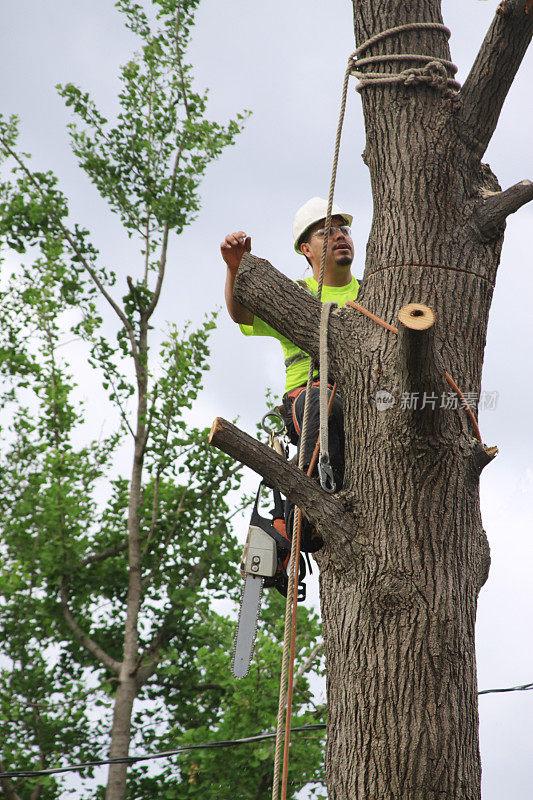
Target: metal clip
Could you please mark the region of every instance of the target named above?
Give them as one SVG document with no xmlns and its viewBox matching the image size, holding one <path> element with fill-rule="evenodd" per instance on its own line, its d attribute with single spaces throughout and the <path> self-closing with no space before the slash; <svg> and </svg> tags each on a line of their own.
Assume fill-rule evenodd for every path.
<svg viewBox="0 0 533 800">
<path fill-rule="evenodd" d="M 321 488 L 328 493 L 334 493 L 336 490 L 336 486 L 331 465 L 330 465 L 328 456 L 320 456 L 318 467 L 318 471 Z"/>
</svg>

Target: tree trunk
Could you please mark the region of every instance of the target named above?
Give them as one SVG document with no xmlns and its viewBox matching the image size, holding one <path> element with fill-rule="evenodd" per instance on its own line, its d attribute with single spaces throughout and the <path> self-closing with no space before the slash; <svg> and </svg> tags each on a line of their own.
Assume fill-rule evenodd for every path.
<svg viewBox="0 0 533 800">
<path fill-rule="evenodd" d="M 131 737 L 131 722 L 134 702 L 138 691 L 138 687 L 134 677 L 126 673 L 124 668 L 120 675 L 118 688 L 114 699 L 113 718 L 113 723 L 111 735 L 111 744 L 109 754 L 110 758 L 124 758 L 128 756 Z M 127 763 L 110 764 L 106 791 L 105 800 L 124 800 L 126 793 Z"/>
<path fill-rule="evenodd" d="M 361 91 L 367 138 L 364 159 L 369 169 L 375 207 L 359 303 L 399 330 L 399 337 L 351 307 L 332 312 L 329 335 L 330 365 L 345 405 L 346 465 L 341 529 L 308 494 L 306 514 L 316 522 L 326 545 L 318 554 L 329 713 L 326 764 L 329 800 L 475 800 L 480 797 L 477 693 L 474 638 L 477 596 L 488 575 L 490 555 L 480 516 L 479 475 L 494 453 L 480 444 L 465 408 L 446 408 L 457 400 L 444 376 L 448 371 L 477 411 L 488 316 L 502 244 L 505 217 L 533 196 L 530 181 L 501 194 L 493 173 L 480 160 L 492 135 L 503 101 L 532 35 L 533 17 L 523 0 L 504 0 L 463 89 L 460 93 L 425 83 L 366 85 Z M 318 348 L 318 303 L 287 281 L 265 261 L 245 255 L 235 284 L 235 298 L 316 358 Z M 386 0 L 353 2 L 357 45 L 384 30 L 414 22 L 442 23 L 439 0 Z M 388 36 L 364 51 L 364 56 L 411 52 L 451 60 L 444 31 L 417 29 Z M 435 326 L 412 334 L 398 322 L 399 309 L 410 303 L 423 303 L 436 313 Z M 240 452 L 241 459 L 283 489 L 273 470 L 250 452 Z M 368 71 L 392 73 L 422 66 L 417 60 L 368 65 Z M 347 546 L 346 509 L 351 515 L 354 547 Z M 378 391 L 388 392 L 389 404 L 375 404 Z"/>
<path fill-rule="evenodd" d="M 139 344 L 139 356 L 136 360 L 138 403 L 134 453 L 129 496 L 127 531 L 128 547 L 128 591 L 126 605 L 126 615 L 123 644 L 123 658 L 119 675 L 119 682 L 114 704 L 110 751 L 110 758 L 126 758 L 129 754 L 133 707 L 139 688 L 138 676 L 139 644 L 138 622 L 142 595 L 142 561 L 140 515 L 142 480 L 146 443 L 146 426 L 148 379 L 146 364 L 148 350 L 147 343 L 147 320 L 142 320 Z M 127 763 L 110 764 L 105 800 L 123 800 L 126 796 Z"/>
</svg>

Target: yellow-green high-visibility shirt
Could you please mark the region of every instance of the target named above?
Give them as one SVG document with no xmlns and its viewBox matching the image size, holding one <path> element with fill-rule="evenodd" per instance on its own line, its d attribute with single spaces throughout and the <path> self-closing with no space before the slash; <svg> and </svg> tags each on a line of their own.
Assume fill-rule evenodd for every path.
<svg viewBox="0 0 533 800">
<path fill-rule="evenodd" d="M 286 377 L 285 392 L 289 392 L 298 387 L 306 384 L 309 370 L 309 356 L 286 338 L 258 317 L 254 316 L 252 325 L 238 325 L 245 336 L 269 336 L 278 340 L 282 347 L 286 370 Z M 352 277 L 351 283 L 340 287 L 323 285 L 321 297 L 322 302 L 335 302 L 340 308 L 349 300 L 356 300 L 359 288 L 359 284 L 355 277 Z M 318 285 L 314 276 L 303 280 L 315 297 L 318 291 Z"/>
</svg>

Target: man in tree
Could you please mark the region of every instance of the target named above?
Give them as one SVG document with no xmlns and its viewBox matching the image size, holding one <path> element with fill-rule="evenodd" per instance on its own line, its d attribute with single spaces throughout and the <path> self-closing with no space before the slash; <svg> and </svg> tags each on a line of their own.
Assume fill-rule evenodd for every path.
<svg viewBox="0 0 533 800">
<path fill-rule="evenodd" d="M 243 254 L 251 251 L 251 238 L 242 230 L 227 235 L 221 246 L 222 256 L 227 266 L 225 293 L 226 304 L 231 317 L 240 327 L 244 335 L 270 336 L 279 340 L 282 347 L 286 372 L 285 393 L 283 399 L 283 415 L 289 436 L 294 444 L 299 444 L 305 401 L 305 389 L 309 367 L 309 356 L 285 337 L 245 308 L 233 298 L 234 283 Z M 351 272 L 354 250 L 349 228 L 353 217 L 334 204 L 331 228 L 327 246 L 323 287 L 321 297 L 322 302 L 334 302 L 341 307 L 348 300 L 356 300 L 359 284 Z M 325 221 L 327 201 L 318 197 L 313 197 L 297 210 L 293 223 L 294 247 L 297 253 L 305 256 L 314 274 L 310 277 L 296 283 L 316 297 L 325 231 Z M 336 488 L 341 488 L 344 471 L 344 431 L 341 399 L 337 394 L 331 407 L 329 428 L 330 446 L 330 456 Z M 319 402 L 318 371 L 316 371 L 310 401 L 310 411 L 304 468 L 308 467 L 319 430 Z"/>
</svg>

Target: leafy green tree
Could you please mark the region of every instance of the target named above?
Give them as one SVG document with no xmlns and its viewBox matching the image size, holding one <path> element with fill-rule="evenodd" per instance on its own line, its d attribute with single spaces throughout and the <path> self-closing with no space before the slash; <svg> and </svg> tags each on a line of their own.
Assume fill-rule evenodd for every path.
<svg viewBox="0 0 533 800">
<path fill-rule="evenodd" d="M 237 597 L 236 551 L 228 495 L 239 486 L 240 474 L 227 457 L 206 446 L 206 432 L 189 426 L 186 417 L 198 394 L 208 362 L 208 337 L 215 324 L 211 315 L 196 331 L 172 325 L 163 337 L 156 328 L 154 315 L 162 292 L 171 233 L 179 234 L 199 210 L 199 183 L 209 163 L 234 142 L 246 115 L 222 125 L 206 118 L 206 94 L 194 90 L 191 67 L 183 61 L 199 0 L 154 0 L 148 11 L 132 0 L 118 0 L 128 28 L 139 37 L 140 52 L 122 68 L 117 121 L 110 124 L 88 94 L 68 83 L 58 90 L 75 114 L 70 130 L 74 154 L 124 231 L 139 244 L 139 272 L 126 280 L 126 293 L 93 244 L 90 232 L 70 218 L 69 203 L 53 173 L 31 170 L 29 158 L 17 148 L 18 120 L 0 118 L 0 148 L 3 170 L 0 198 L 0 243 L 19 255 L 18 264 L 1 283 L 0 371 L 3 414 L 0 462 L 0 632 L 0 770 L 33 770 L 105 756 L 125 757 L 134 749 L 155 750 L 190 742 L 249 735 L 273 727 L 276 713 L 281 604 L 271 597 L 260 633 L 256 665 L 247 679 L 236 686 L 228 671 L 234 624 L 212 608 L 216 598 Z M 105 800 L 157 797 L 225 796 L 267 798 L 272 744 L 244 751 L 212 750 L 182 757 L 178 767 L 132 770 L 128 779 L 125 763 L 110 766 Z M 299 721 L 323 719 L 323 707 L 314 708 L 306 674 L 316 661 L 318 626 L 313 614 L 303 614 L 298 649 L 303 670 L 296 685 Z M 10 800 L 56 800 L 67 792 L 55 776 L 29 779 L 0 779 L 0 793 Z M 293 759 L 293 791 L 321 778 L 320 737 Z M 76 381 L 82 378 L 94 387 L 89 408 Z M 97 417 L 110 421 L 96 434 L 86 432 Z M 103 797 L 105 789 L 84 785 L 85 797 Z"/>
</svg>

